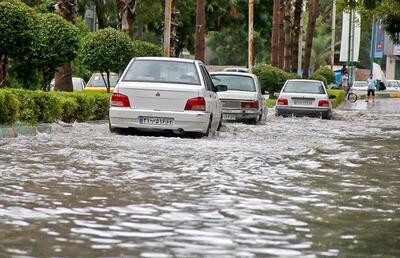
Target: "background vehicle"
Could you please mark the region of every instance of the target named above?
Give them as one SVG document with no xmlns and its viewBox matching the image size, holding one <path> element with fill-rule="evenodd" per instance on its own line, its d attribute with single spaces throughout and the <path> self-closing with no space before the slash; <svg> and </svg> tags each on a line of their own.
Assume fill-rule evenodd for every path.
<svg viewBox="0 0 400 258">
<path fill-rule="evenodd" d="M 354 90 L 361 91 L 367 91 L 368 87 L 368 86 L 366 81 L 354 81 L 352 85 L 352 89 Z"/>
<path fill-rule="evenodd" d="M 386 80 L 386 90 L 389 91 L 400 91 L 400 81 L 398 80 Z"/>
<path fill-rule="evenodd" d="M 83 91 L 85 88 L 85 82 L 82 78 L 76 77 L 72 77 L 73 87 L 73 91 Z M 50 83 L 50 90 L 54 90 L 55 80 L 54 78 L 53 78 Z"/>
<path fill-rule="evenodd" d="M 332 107 L 325 87 L 323 82 L 314 80 L 288 80 L 283 87 L 277 99 L 275 110 L 277 115 L 288 116 L 288 115 L 309 116 L 320 117 L 324 119 L 330 119 L 332 115 Z"/>
<path fill-rule="evenodd" d="M 225 68 L 224 71 L 227 72 L 237 72 L 248 73 L 249 71 L 249 69 L 248 68 L 240 67 L 228 67 L 230 68 Z"/>
<path fill-rule="evenodd" d="M 101 73 L 93 73 L 86 86 L 85 90 L 88 91 L 107 91 L 106 85 L 103 80 L 107 80 L 106 75 L 107 74 L 103 73 L 104 79 L 103 78 L 101 75 Z M 115 73 L 110 73 L 110 91 L 113 91 L 119 79 L 119 75 Z"/>
<path fill-rule="evenodd" d="M 109 114 L 110 130 L 114 131 L 120 128 L 129 128 L 159 130 L 170 130 L 176 133 L 192 132 L 202 135 L 213 135 L 220 124 L 222 112 L 222 105 L 216 92 L 226 90 L 226 86 L 214 86 L 213 82 L 204 65 L 199 61 L 174 58 L 157 58 L 143 57 L 133 59 L 124 72 L 111 98 L 111 105 Z"/>
<path fill-rule="evenodd" d="M 265 122 L 268 110 L 265 105 L 265 99 L 261 92 L 261 87 L 256 76 L 252 74 L 240 72 L 215 72 L 211 74 L 214 84 L 221 84 L 227 86 L 228 90 L 224 92 L 218 92 L 218 95 L 222 103 L 223 120 L 238 121 L 250 122 L 254 124 Z"/>
</svg>

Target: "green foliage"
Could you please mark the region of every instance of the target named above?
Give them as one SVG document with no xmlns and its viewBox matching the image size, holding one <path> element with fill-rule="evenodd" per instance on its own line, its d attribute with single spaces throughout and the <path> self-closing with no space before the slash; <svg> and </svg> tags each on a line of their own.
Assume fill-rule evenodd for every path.
<svg viewBox="0 0 400 258">
<path fill-rule="evenodd" d="M 42 123 L 50 123 L 60 121 L 69 122 L 79 121 L 79 122 L 95 120 L 103 120 L 107 118 L 108 114 L 110 94 L 102 93 L 86 93 L 46 92 L 39 90 L 34 91 L 18 89 L 4 89 L 0 91 L 0 117 L 0 124 L 11 124 L 18 121 L 31 124 Z"/>
<path fill-rule="evenodd" d="M 345 92 L 343 90 L 339 89 L 328 89 L 328 95 L 331 96 L 335 96 L 335 98 L 332 98 L 330 99 L 333 107 L 335 108 L 339 106 L 339 105 L 345 101 Z"/>
<path fill-rule="evenodd" d="M 123 70 L 132 58 L 131 50 L 132 48 L 130 39 L 127 34 L 110 28 L 102 29 L 89 34 L 83 38 L 80 56 L 83 64 L 87 66 L 91 71 L 108 72 L 114 71 L 117 72 Z"/>
<path fill-rule="evenodd" d="M 258 76 L 258 78 L 264 91 L 269 91 L 270 93 L 279 92 L 282 87 L 286 81 L 286 80 L 293 79 L 298 79 L 299 77 L 298 75 L 291 73 L 286 72 L 278 68 L 272 66 L 268 64 L 258 64 L 253 68 L 252 73 Z"/>
<path fill-rule="evenodd" d="M 53 76 L 56 69 L 61 64 L 72 61 L 76 55 L 77 50 L 79 46 L 78 29 L 73 25 L 58 15 L 49 13 L 47 14 L 39 14 L 38 18 L 40 26 L 39 38 L 40 44 L 35 54 L 38 65 L 43 74 L 45 86 L 48 84 Z"/>
<path fill-rule="evenodd" d="M 31 52 L 31 46 L 35 38 L 35 27 L 36 23 L 31 9 L 20 1 L 16 0 L 0 0 L 0 54 L 4 54 L 11 58 L 20 58 Z"/>
<path fill-rule="evenodd" d="M 132 47 L 132 57 L 157 56 L 162 56 L 163 54 L 162 49 L 161 47 L 156 45 L 149 42 L 141 41 L 137 40 L 133 40 L 131 43 Z"/>
<path fill-rule="evenodd" d="M 322 81 L 326 87 L 328 85 L 327 83 L 327 79 L 322 75 L 317 73 L 313 73 L 309 78 L 311 80 L 315 80 Z"/>
<path fill-rule="evenodd" d="M 334 83 L 336 82 L 336 78 L 334 73 L 330 68 L 326 67 L 322 67 L 315 71 L 314 74 L 318 74 L 323 76 L 326 80 L 328 85 L 329 84 Z"/>
<path fill-rule="evenodd" d="M 1 109 L 0 116 L 0 124 L 11 124 L 17 121 L 18 114 L 19 108 L 19 103 L 15 95 L 11 92 L 6 90 L 2 90 L 1 92 L 0 90 L 0 111 Z"/>
</svg>

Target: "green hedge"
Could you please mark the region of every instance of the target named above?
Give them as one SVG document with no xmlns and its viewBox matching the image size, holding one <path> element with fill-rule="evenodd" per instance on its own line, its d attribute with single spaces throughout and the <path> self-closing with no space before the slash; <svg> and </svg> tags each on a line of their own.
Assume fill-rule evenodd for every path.
<svg viewBox="0 0 400 258">
<path fill-rule="evenodd" d="M 316 73 L 314 73 L 308 78 L 311 80 L 315 80 L 322 81 L 327 88 L 328 84 L 328 83 L 326 78 L 320 74 Z"/>
<path fill-rule="evenodd" d="M 16 89 L 4 89 L 0 91 L 0 117 L 0 124 L 11 124 L 18 121 L 31 124 L 42 123 L 50 123 L 59 121 L 63 121 L 69 123 L 76 121 L 80 122 L 106 119 L 108 115 L 109 102 L 110 94 L 104 93 L 93 93 L 89 92 L 79 93 L 53 92 L 35 91 Z"/>
<path fill-rule="evenodd" d="M 334 83 L 336 82 L 336 78 L 334 72 L 330 69 L 327 67 L 321 67 L 313 73 L 313 74 L 310 78 L 314 75 L 318 75 L 323 76 L 326 80 L 327 84 L 324 84 L 327 86 L 332 83 Z"/>
<path fill-rule="evenodd" d="M 330 99 L 333 107 L 335 108 L 339 106 L 340 104 L 344 102 L 345 98 L 345 92 L 343 90 L 339 89 L 328 89 L 328 94 L 331 98 L 331 96 L 335 96 L 335 98 L 332 98 Z"/>
<path fill-rule="evenodd" d="M 286 72 L 278 68 L 272 66 L 268 64 L 258 64 L 252 69 L 252 73 L 256 75 L 257 75 L 263 90 L 266 91 L 270 92 L 270 94 L 280 91 L 286 80 L 291 79 L 300 79 L 300 78 L 297 74 L 291 73 Z"/>
</svg>

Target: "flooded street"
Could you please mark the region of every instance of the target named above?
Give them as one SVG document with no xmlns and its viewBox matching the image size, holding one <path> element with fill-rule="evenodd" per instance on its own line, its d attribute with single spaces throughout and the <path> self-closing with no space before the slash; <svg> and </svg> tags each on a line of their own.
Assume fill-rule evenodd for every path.
<svg viewBox="0 0 400 258">
<path fill-rule="evenodd" d="M 285 256 L 317 257 L 322 256 L 357 257 L 400 257 L 400 114 L 367 114 L 360 112 L 339 111 L 331 121 L 308 118 L 281 118 L 270 115 L 265 126 L 230 124 L 215 138 L 192 139 L 188 138 L 115 135 L 108 132 L 108 124 L 75 124 L 71 126 L 54 125 L 51 134 L 0 140 L 0 257 L 100 257 L 254 257 Z"/>
</svg>

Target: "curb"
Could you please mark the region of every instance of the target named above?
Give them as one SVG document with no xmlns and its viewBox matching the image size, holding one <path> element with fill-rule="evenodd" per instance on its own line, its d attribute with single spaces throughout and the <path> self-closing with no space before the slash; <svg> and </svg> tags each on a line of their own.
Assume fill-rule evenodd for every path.
<svg viewBox="0 0 400 258">
<path fill-rule="evenodd" d="M 376 93 L 376 98 L 400 98 L 400 92 L 390 93 L 378 93 L 380 92 Z M 358 94 L 360 99 L 364 99 L 366 98 L 366 94 Z"/>
<path fill-rule="evenodd" d="M 35 136 L 39 133 L 51 133 L 51 126 L 46 124 L 40 124 L 42 125 L 31 126 L 27 126 L 23 125 L 19 126 L 1 127 L 0 128 L 0 139 L 3 138 L 15 138 L 19 136 Z"/>
</svg>

